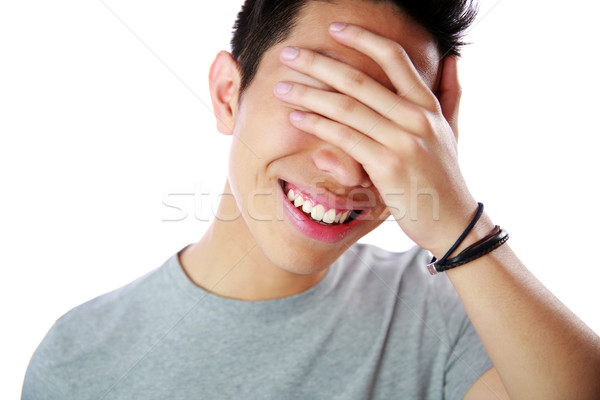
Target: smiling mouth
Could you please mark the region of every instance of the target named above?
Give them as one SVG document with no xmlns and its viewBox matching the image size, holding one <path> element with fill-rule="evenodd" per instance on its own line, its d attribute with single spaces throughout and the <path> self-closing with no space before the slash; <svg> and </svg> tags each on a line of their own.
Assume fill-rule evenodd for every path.
<svg viewBox="0 0 600 400">
<path fill-rule="evenodd" d="M 329 207 L 319 203 L 308 195 L 302 192 L 293 185 L 285 181 L 279 180 L 280 185 L 289 202 L 307 216 L 312 221 L 325 226 L 335 226 L 347 224 L 358 217 L 363 210 L 341 210 Z"/>
</svg>

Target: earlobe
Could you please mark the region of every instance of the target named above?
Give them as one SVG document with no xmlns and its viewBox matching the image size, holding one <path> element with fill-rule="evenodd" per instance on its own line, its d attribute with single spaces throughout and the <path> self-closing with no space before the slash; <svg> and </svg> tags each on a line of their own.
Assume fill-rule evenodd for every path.
<svg viewBox="0 0 600 400">
<path fill-rule="evenodd" d="M 231 54 L 225 51 L 220 51 L 215 58 L 211 66 L 209 73 L 209 88 L 214 114 L 217 121 L 217 127 L 218 131 L 226 135 L 232 134 L 237 110 L 237 103 L 240 78 L 236 62 L 231 55 Z"/>
</svg>

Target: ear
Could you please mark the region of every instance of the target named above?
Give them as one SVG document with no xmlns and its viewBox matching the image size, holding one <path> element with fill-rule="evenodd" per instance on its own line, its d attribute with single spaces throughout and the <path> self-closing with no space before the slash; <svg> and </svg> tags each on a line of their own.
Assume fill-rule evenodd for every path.
<svg viewBox="0 0 600 400">
<path fill-rule="evenodd" d="M 462 94 L 462 90 L 458 79 L 457 58 L 454 56 L 446 56 L 441 63 L 441 76 L 438 87 L 436 91 L 436 96 L 440 104 L 444 116 L 452 129 L 457 140 L 458 140 L 458 116 L 460 100 Z"/>
<path fill-rule="evenodd" d="M 224 51 L 220 51 L 215 58 L 211 66 L 209 73 L 209 88 L 213 109 L 217 122 L 217 129 L 222 133 L 226 135 L 232 134 L 237 110 L 238 94 L 240 80 L 240 76 L 237 64 L 229 52 Z"/>
</svg>

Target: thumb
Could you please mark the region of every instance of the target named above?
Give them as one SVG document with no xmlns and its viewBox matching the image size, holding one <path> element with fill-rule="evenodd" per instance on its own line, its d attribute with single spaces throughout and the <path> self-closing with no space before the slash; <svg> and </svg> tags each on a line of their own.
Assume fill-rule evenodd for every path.
<svg viewBox="0 0 600 400">
<path fill-rule="evenodd" d="M 458 79 L 457 58 L 454 56 L 446 56 L 443 61 L 441 79 L 438 90 L 437 97 L 441 107 L 443 115 L 448 122 L 458 140 L 458 118 L 459 106 L 462 90 Z"/>
</svg>

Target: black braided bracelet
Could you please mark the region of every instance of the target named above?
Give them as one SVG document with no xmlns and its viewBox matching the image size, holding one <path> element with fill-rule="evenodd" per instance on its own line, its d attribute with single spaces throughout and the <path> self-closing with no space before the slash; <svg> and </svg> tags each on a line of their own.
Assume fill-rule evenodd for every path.
<svg viewBox="0 0 600 400">
<path fill-rule="evenodd" d="M 434 275 L 465 264 L 481 257 L 491 252 L 501 246 L 508 240 L 509 236 L 507 232 L 496 225 L 493 231 L 488 235 L 465 249 L 455 257 L 444 260 L 444 264 L 437 261 L 433 261 L 427 266 L 431 274 Z"/>
</svg>

